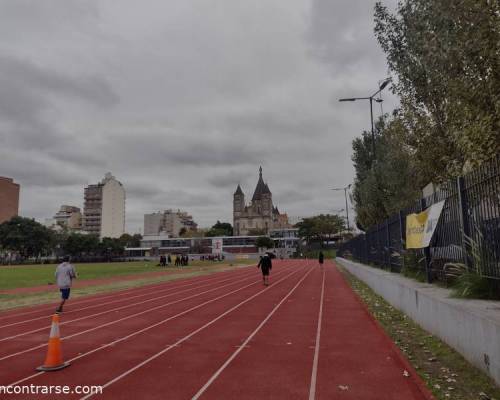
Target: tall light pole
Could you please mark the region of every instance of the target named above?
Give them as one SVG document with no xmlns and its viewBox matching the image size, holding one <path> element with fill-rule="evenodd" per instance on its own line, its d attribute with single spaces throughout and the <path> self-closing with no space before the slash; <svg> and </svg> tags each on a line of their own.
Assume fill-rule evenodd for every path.
<svg viewBox="0 0 500 400">
<path fill-rule="evenodd" d="M 351 102 L 359 100 L 369 100 L 370 104 L 371 127 L 372 145 L 372 151 L 374 159 L 376 158 L 375 151 L 375 133 L 374 129 L 373 110 L 373 101 L 379 103 L 383 101 L 382 99 L 376 99 L 375 96 L 379 94 L 392 80 L 392 78 L 386 78 L 385 80 L 381 81 L 379 86 L 379 90 L 372 95 L 368 97 L 343 98 L 339 99 L 340 102 Z"/>
<path fill-rule="evenodd" d="M 345 196 L 345 202 L 346 206 L 345 210 L 346 212 L 347 228 L 348 232 L 350 229 L 349 218 L 348 207 L 347 194 L 347 190 L 349 190 L 351 186 L 351 184 L 350 184 L 343 188 L 333 188 L 330 190 L 337 191 L 342 191 L 343 189 Z"/>
</svg>

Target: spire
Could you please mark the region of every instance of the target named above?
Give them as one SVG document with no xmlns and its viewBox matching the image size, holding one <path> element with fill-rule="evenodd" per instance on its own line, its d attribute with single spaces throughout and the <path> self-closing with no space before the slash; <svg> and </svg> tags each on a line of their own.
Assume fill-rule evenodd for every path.
<svg viewBox="0 0 500 400">
<path fill-rule="evenodd" d="M 251 201 L 260 200 L 262 196 L 262 194 L 266 194 L 270 193 L 270 191 L 268 187 L 264 182 L 262 175 L 262 167 L 260 167 L 259 170 L 259 178 L 255 191 Z"/>
<path fill-rule="evenodd" d="M 238 184 L 236 191 L 234 194 L 235 195 L 243 195 L 243 192 L 240 186 L 240 184 Z"/>
</svg>

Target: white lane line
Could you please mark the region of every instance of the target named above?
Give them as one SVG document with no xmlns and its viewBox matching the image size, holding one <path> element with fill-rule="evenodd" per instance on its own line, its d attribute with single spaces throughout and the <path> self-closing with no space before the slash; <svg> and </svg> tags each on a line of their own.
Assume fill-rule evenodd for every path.
<svg viewBox="0 0 500 400">
<path fill-rule="evenodd" d="M 80 305 L 88 303 L 101 301 L 110 298 L 115 298 L 121 296 L 126 296 L 132 293 L 136 293 L 146 291 L 149 293 L 152 289 L 168 285 L 168 287 L 175 286 L 175 285 L 192 279 L 203 280 L 213 274 L 210 274 L 193 277 L 187 273 L 178 279 L 157 283 L 148 284 L 140 287 L 123 289 L 114 291 L 111 295 L 96 294 L 89 296 L 92 298 L 79 297 L 72 301 L 73 306 Z M 16 318 L 20 316 L 34 314 L 47 311 L 52 311 L 54 306 L 58 304 L 56 301 L 48 304 L 51 308 L 45 308 L 46 304 L 38 306 L 40 309 L 29 311 L 19 313 L 11 310 L 7 310 L 0 312 L 0 321 L 7 319 Z M 219 275 L 224 275 L 236 272 L 241 272 L 238 270 L 227 270 L 216 274 Z M 251 266 L 243 266 L 241 268 L 248 268 Z M 8 315 L 2 315 L 3 312 L 8 313 Z M 159 275 L 160 277 L 164 275 Z"/>
<path fill-rule="evenodd" d="M 325 271 L 323 268 L 323 273 L 321 295 L 319 311 L 316 339 L 315 350 L 311 377 L 311 381 L 309 395 L 309 400 L 315 400 L 316 392 L 316 386 L 318 363 L 319 358 L 320 340 L 322 322 L 323 308 L 323 304 L 325 284 Z"/>
<path fill-rule="evenodd" d="M 253 275 L 244 279 L 233 282 L 202 292 L 174 301 L 167 303 L 139 312 L 102 324 L 96 326 L 61 338 L 61 340 L 65 340 L 100 329 L 135 317 L 141 315 L 178 303 L 191 299 L 216 290 L 252 279 L 253 279 Z M 27 349 L 23 350 L 0 357 L 0 361 L 1 361 L 47 346 L 46 342 L 41 344 L 31 347 Z"/>
<path fill-rule="evenodd" d="M 65 315 L 78 312 L 89 309 L 126 301 L 133 299 L 147 296 L 151 296 L 151 290 L 148 290 L 147 293 L 143 293 L 132 296 L 122 299 L 117 299 L 112 301 L 101 303 L 72 310 L 68 311 L 64 313 Z M 207 279 L 202 281 L 203 282 L 198 282 L 171 287 L 171 286 L 160 290 L 156 292 L 156 295 L 160 293 L 168 293 L 176 290 L 187 287 L 195 286 L 201 283 L 210 283 L 221 277 L 213 277 L 212 275 L 211 279 Z M 38 317 L 16 322 L 0 326 L 0 329 L 8 327 L 13 326 L 19 325 L 38 320 L 44 319 L 50 317 L 53 313 L 49 315 L 45 315 Z M 231 277 L 219 282 L 223 282 L 231 279 Z M 208 286 L 206 285 L 202 286 L 199 287 Z"/>
<path fill-rule="evenodd" d="M 156 327 L 188 313 L 204 306 L 212 303 L 254 285 L 261 283 L 260 278 L 257 282 L 251 283 L 240 288 L 202 303 L 187 310 L 181 312 L 175 315 L 162 320 L 154 324 L 120 338 L 84 353 L 80 354 L 77 356 L 68 360 L 69 363 L 79 359 L 116 344 L 150 330 Z M 42 371 L 21 379 L 7 386 L 14 386 L 36 377 L 44 374 L 46 372 Z M 300 271 L 296 271 L 290 274 L 289 274 L 279 281 L 275 283 L 277 284 Z M 279 275 L 280 275 L 285 272 L 280 272 Z M 175 343 L 172 347 L 176 347 Z"/>
<path fill-rule="evenodd" d="M 95 317 L 106 314 L 111 312 L 118 311 L 129 308 L 139 305 L 147 303 L 152 302 L 168 297 L 174 296 L 178 294 L 183 293 L 187 291 L 193 290 L 193 288 L 189 288 L 184 290 L 178 291 L 164 295 L 160 296 L 155 296 L 149 299 L 134 303 L 110 309 L 100 312 L 73 319 L 61 323 L 58 325 L 66 325 L 70 323 L 79 321 Z M 2 338 L 0 338 L 0 342 L 10 340 L 48 329 L 50 325 L 39 328 L 14 335 Z M 199 288 L 209 286 L 213 283 L 209 283 L 201 286 Z M 223 280 L 225 281 L 234 279 L 234 277 Z M 247 274 L 250 275 L 251 273 Z"/>
<path fill-rule="evenodd" d="M 167 347 L 118 376 L 101 386 L 103 389 L 118 381 L 164 354 L 192 337 L 203 330 L 212 325 L 232 312 L 261 294 L 267 292 L 272 287 L 276 286 L 276 285 L 303 270 L 303 268 L 288 275 L 276 282 L 258 292 L 245 300 L 234 306 L 209 322 L 187 335 L 180 339 L 175 343 Z M 85 400 L 93 396 L 93 393 L 81 398 L 80 400 Z M 309 271 L 305 276 L 309 275 Z"/>
<path fill-rule="evenodd" d="M 289 292 L 273 309 L 267 316 L 247 338 L 240 346 L 226 361 L 212 376 L 205 384 L 192 398 L 192 400 L 197 400 L 217 378 L 227 367 L 232 361 L 245 347 L 249 342 L 259 331 L 267 322 L 274 314 L 278 309 L 293 293 L 296 289 L 314 269 L 310 268 L 309 270 Z"/>
</svg>

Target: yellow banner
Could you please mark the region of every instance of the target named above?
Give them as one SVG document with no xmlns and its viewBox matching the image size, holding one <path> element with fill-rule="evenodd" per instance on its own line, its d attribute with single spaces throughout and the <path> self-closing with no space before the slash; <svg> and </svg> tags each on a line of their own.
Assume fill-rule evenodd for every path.
<svg viewBox="0 0 500 400">
<path fill-rule="evenodd" d="M 416 214 L 409 214 L 406 218 L 406 249 L 417 249 L 427 247 L 429 246 L 433 235 L 435 231 L 445 203 L 444 200 L 434 204 L 423 212 Z"/>
<path fill-rule="evenodd" d="M 406 249 L 415 249 L 424 247 L 423 244 L 423 240 L 425 228 L 428 216 L 428 209 L 418 214 L 411 214 L 407 215 L 406 220 Z"/>
</svg>

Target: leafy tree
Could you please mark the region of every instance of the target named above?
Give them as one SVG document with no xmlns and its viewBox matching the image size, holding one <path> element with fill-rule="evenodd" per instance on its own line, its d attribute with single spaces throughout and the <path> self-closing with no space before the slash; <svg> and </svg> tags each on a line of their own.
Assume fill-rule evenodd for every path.
<svg viewBox="0 0 500 400">
<path fill-rule="evenodd" d="M 256 240 L 256 246 L 259 248 L 265 248 L 269 249 L 270 248 L 274 248 L 274 242 L 270 237 L 266 236 L 259 236 Z"/>
<path fill-rule="evenodd" d="M 266 230 L 261 228 L 253 228 L 248 230 L 248 235 L 252 236 L 256 236 L 265 235 L 267 234 Z"/>
<path fill-rule="evenodd" d="M 379 121 L 376 126 L 376 160 L 374 160 L 372 152 L 372 140 L 371 133 L 364 132 L 360 138 L 356 138 L 353 142 L 353 159 L 355 170 L 355 178 L 353 196 L 356 214 L 356 220 L 358 228 L 364 230 L 370 226 L 378 223 L 418 199 L 421 193 L 419 189 L 426 184 L 416 169 L 414 156 L 404 144 L 402 137 L 406 134 L 406 130 L 401 119 L 397 115 L 392 119 L 386 118 Z"/>
<path fill-rule="evenodd" d="M 120 239 L 105 237 L 103 237 L 98 247 L 100 255 L 115 256 L 119 256 L 124 254 L 125 247 Z"/>
<path fill-rule="evenodd" d="M 181 234 L 179 236 L 183 238 L 198 238 L 205 237 L 207 232 L 208 231 L 206 231 L 202 229 L 193 230 L 189 229 L 190 230 L 187 230 Z"/>
<path fill-rule="evenodd" d="M 233 234 L 233 228 L 231 224 L 229 223 L 217 221 L 206 233 L 207 238 L 208 237 L 225 236 L 232 236 Z"/>
<path fill-rule="evenodd" d="M 68 236 L 62 246 L 65 253 L 72 256 L 80 256 L 84 254 L 95 254 L 99 252 L 99 247 L 100 243 L 98 235 L 90 235 L 79 233 L 72 233 L 68 235 Z"/>
<path fill-rule="evenodd" d="M 124 233 L 119 239 L 122 246 L 125 247 L 140 247 L 140 242 L 142 238 L 142 234 L 137 234 L 131 235 L 127 233 Z"/>
<path fill-rule="evenodd" d="M 181 237 L 185 237 L 184 236 L 187 232 L 188 231 L 186 227 L 182 227 L 179 232 L 179 236 Z"/>
<path fill-rule="evenodd" d="M 447 0 L 401 0 L 394 15 L 380 1 L 375 8 L 375 34 L 387 57 L 389 68 L 398 77 L 392 89 L 400 96 L 400 118 L 407 132 L 404 142 L 412 151 L 417 170 L 427 183 L 431 181 L 437 182 L 466 171 L 498 153 L 500 149 L 500 54 L 498 47 L 500 40 L 500 1 L 463 0 L 451 3 Z"/>
<path fill-rule="evenodd" d="M 313 241 L 319 241 L 323 245 L 324 241 L 339 233 L 345 229 L 345 223 L 342 217 L 337 215 L 325 214 L 321 214 L 316 216 L 305 218 L 295 225 L 299 230 L 299 236 L 305 239 L 309 243 Z"/>
<path fill-rule="evenodd" d="M 0 224 L 0 247 L 5 249 L 18 252 L 25 257 L 36 257 L 50 250 L 53 243 L 53 232 L 49 229 L 32 219 L 20 217 L 13 217 L 12 219 Z"/>
</svg>

